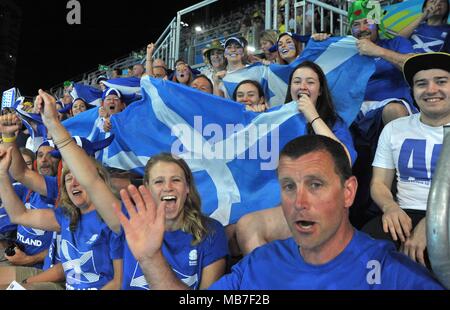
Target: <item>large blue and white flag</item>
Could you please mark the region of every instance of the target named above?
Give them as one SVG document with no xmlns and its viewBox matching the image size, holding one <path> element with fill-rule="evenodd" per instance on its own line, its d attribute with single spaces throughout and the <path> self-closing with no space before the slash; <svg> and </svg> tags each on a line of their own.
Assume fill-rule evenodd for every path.
<svg viewBox="0 0 450 310">
<path fill-rule="evenodd" d="M 99 108 L 97 107 L 85 111 L 73 117 L 66 120 L 62 123 L 70 133 L 73 136 L 79 136 L 87 139 L 92 142 L 104 140 L 106 138 L 110 136 L 110 133 L 103 130 L 104 119 L 99 116 Z M 107 161 L 107 155 L 106 148 L 95 153 L 95 158 L 100 161 Z"/>
<path fill-rule="evenodd" d="M 270 100 L 269 99 L 270 107 L 285 103 L 286 94 L 290 75 L 295 67 L 304 61 L 308 60 L 317 63 L 323 70 L 327 78 L 328 85 L 332 94 L 334 104 L 337 112 L 343 119 L 348 126 L 351 124 L 356 117 L 363 101 L 366 88 L 368 81 L 375 70 L 375 66 L 373 58 L 365 56 L 360 56 L 356 44 L 356 39 L 350 35 L 346 37 L 332 37 L 323 41 L 319 41 L 309 40 L 308 44 L 299 57 L 289 65 L 283 65 L 273 64 L 269 66 L 267 77 L 267 83 Z"/>
<path fill-rule="evenodd" d="M 129 95 L 138 94 L 140 95 L 141 88 L 140 87 L 140 78 L 134 77 L 126 77 L 124 78 L 119 78 L 111 79 L 106 81 L 102 81 L 107 87 L 111 88 L 115 88 L 119 90 L 123 95 Z"/>
<path fill-rule="evenodd" d="M 246 111 L 244 105 L 219 97 L 204 93 L 177 83 L 146 77 L 141 80 L 143 99 L 130 105 L 122 112 L 111 117 L 112 126 L 115 139 L 108 149 L 108 159 L 106 165 L 136 172 L 143 174 L 145 165 L 150 157 L 161 152 L 171 152 L 185 159 L 192 170 L 202 199 L 202 209 L 204 213 L 218 220 L 225 225 L 235 222 L 243 215 L 253 211 L 273 207 L 280 203 L 280 193 L 275 170 L 277 166 L 279 153 L 282 147 L 290 140 L 305 133 L 305 121 L 303 115 L 299 114 L 296 102 L 274 108 L 265 113 L 257 113 Z"/>
<path fill-rule="evenodd" d="M 267 81 L 266 77 L 267 71 L 267 67 L 261 63 L 258 62 L 248 66 L 232 72 L 226 74 L 222 81 L 224 86 L 223 90 L 226 98 L 232 98 L 234 92 L 236 88 L 239 83 L 245 80 L 253 80 L 259 82 L 264 89 L 266 89 L 266 85 Z"/>
<path fill-rule="evenodd" d="M 96 108 L 92 108 L 81 113 L 62 122 L 62 123 L 71 134 L 71 135 L 75 135 L 87 138 L 92 137 L 88 139 L 92 141 L 93 133 L 97 124 L 101 118 L 99 116 L 99 109 L 97 106 Z"/>
<path fill-rule="evenodd" d="M 98 89 L 91 86 L 86 85 L 79 83 L 74 83 L 73 88 L 71 92 L 71 96 L 75 99 L 80 98 L 84 100 L 89 104 L 93 106 L 101 106 L 102 91 Z"/>
</svg>

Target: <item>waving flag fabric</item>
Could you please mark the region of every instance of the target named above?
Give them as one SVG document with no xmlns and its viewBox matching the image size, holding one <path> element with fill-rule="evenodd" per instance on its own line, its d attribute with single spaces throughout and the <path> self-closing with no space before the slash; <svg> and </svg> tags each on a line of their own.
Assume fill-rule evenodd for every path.
<svg viewBox="0 0 450 310">
<path fill-rule="evenodd" d="M 269 66 L 267 78 L 268 91 L 271 95 L 270 100 L 270 105 L 275 106 L 284 103 L 288 85 L 289 77 L 293 69 L 299 64 L 306 60 L 310 60 L 320 65 L 327 78 L 328 85 L 332 94 L 334 104 L 337 112 L 349 126 L 355 118 L 363 101 L 367 83 L 375 69 L 374 59 L 368 57 L 359 55 L 356 46 L 356 38 L 349 36 L 347 37 L 332 37 L 324 41 L 318 41 L 310 40 L 299 58 L 288 65 L 283 65 L 273 64 Z"/>
<path fill-rule="evenodd" d="M 111 88 L 115 88 L 119 90 L 123 95 L 127 95 L 140 94 L 140 79 L 136 77 L 126 77 L 124 78 L 117 78 L 108 80 L 103 82 L 107 87 Z"/>
<path fill-rule="evenodd" d="M 74 99 L 79 98 L 80 98 L 84 99 L 87 103 L 93 106 L 100 106 L 101 103 L 102 91 L 98 89 L 91 86 L 86 85 L 79 83 L 74 83 L 72 93 L 71 91 L 71 95 Z"/>
<path fill-rule="evenodd" d="M 305 133 L 305 122 L 303 116 L 298 114 L 297 107 L 295 102 L 272 109 L 268 112 L 259 114 L 245 110 L 243 105 L 172 82 L 145 77 L 141 80 L 143 99 L 131 105 L 121 113 L 111 117 L 115 139 L 108 149 L 107 165 L 137 172 L 143 175 L 143 169 L 149 157 L 162 151 L 174 153 L 185 159 L 192 170 L 203 201 L 203 212 L 219 220 L 223 224 L 235 223 L 242 215 L 252 211 L 275 206 L 280 202 L 279 188 L 275 172 L 280 149 L 290 140 Z"/>
<path fill-rule="evenodd" d="M 295 67 L 307 59 L 320 65 L 326 75 L 335 106 L 338 113 L 349 126 L 355 118 L 363 101 L 367 83 L 375 69 L 374 61 L 371 57 L 360 56 L 356 47 L 356 38 L 349 36 L 347 37 L 333 37 L 323 41 L 318 41 L 310 40 L 307 46 L 299 58 L 288 65 L 273 64 L 266 66 L 258 63 L 226 75 L 223 80 L 227 97 L 231 97 L 238 83 L 246 79 L 258 81 L 262 86 L 265 92 L 265 97 L 271 107 L 281 105 L 285 102 L 286 95 L 290 75 Z"/>
</svg>

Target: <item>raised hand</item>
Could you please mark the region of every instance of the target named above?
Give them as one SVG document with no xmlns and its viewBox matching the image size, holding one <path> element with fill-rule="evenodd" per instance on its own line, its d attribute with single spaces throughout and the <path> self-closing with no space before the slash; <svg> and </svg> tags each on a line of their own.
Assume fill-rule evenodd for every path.
<svg viewBox="0 0 450 310">
<path fill-rule="evenodd" d="M 165 209 L 163 204 L 158 208 L 155 203 L 149 190 L 144 186 L 140 186 L 138 190 L 135 186 L 131 185 L 126 190 L 122 188 L 120 195 L 128 213 L 129 219 L 124 215 L 119 206 L 114 205 L 114 209 L 124 230 L 128 245 L 135 258 L 140 262 L 150 259 L 160 252 L 163 240 L 165 225 Z"/>
<path fill-rule="evenodd" d="M 4 113 L 2 110 L 2 115 L 0 115 L 0 133 L 1 133 L 6 136 L 14 136 L 19 130 L 22 126 L 22 123 L 20 118 L 14 113 Z"/>
<path fill-rule="evenodd" d="M 60 123 L 58 113 L 56 107 L 56 99 L 44 91 L 40 89 L 39 94 L 36 99 L 36 105 L 38 111 L 41 115 L 44 125 L 48 128 L 56 123 Z"/>
<path fill-rule="evenodd" d="M 147 57 L 147 59 L 150 59 L 151 61 L 155 47 L 155 44 L 153 43 L 151 43 L 147 45 L 146 53 Z"/>
<path fill-rule="evenodd" d="M 107 118 L 105 118 L 103 126 L 103 128 L 105 132 L 110 132 L 112 128 L 112 125 L 109 117 Z"/>
<path fill-rule="evenodd" d="M 308 95 L 304 94 L 303 93 L 297 101 L 298 110 L 304 114 L 305 118 L 308 122 L 310 122 L 314 119 L 319 116 L 319 115 L 315 107 L 315 106 Z"/>
</svg>

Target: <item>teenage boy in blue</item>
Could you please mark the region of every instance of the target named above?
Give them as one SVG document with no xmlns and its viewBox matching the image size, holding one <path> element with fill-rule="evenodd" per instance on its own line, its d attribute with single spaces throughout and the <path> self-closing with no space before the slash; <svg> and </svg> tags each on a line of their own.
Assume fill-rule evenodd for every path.
<svg viewBox="0 0 450 310">
<path fill-rule="evenodd" d="M 293 236 L 285 240 L 272 242 L 256 249 L 233 267 L 231 274 L 225 275 L 209 288 L 214 289 L 230 290 L 261 289 L 442 289 L 443 287 L 429 274 L 427 270 L 396 251 L 393 244 L 389 242 L 375 240 L 353 228 L 348 217 L 349 209 L 353 202 L 357 187 L 356 178 L 351 175 L 352 171 L 346 154 L 341 144 L 327 137 L 318 135 L 306 135 L 293 140 L 284 147 L 280 155 L 278 170 L 278 176 L 282 194 L 282 210 Z M 130 194 L 122 192 L 123 201 L 131 217 L 127 218 L 116 208 L 125 232 L 128 244 L 138 260 L 147 280 L 156 289 L 182 289 L 186 287 L 170 270 L 161 252 L 162 239 L 164 228 L 163 222 L 165 210 L 161 208 L 156 208 L 149 192 L 144 188 L 137 189 L 129 187 Z"/>
</svg>

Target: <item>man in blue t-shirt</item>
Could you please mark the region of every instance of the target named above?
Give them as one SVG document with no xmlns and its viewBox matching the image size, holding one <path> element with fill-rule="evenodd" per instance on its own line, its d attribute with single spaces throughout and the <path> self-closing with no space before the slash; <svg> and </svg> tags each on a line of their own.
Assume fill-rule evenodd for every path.
<svg viewBox="0 0 450 310">
<path fill-rule="evenodd" d="M 377 140 L 380 128 L 391 120 L 417 112 L 417 110 L 412 104 L 413 101 L 410 94 L 409 89 L 402 76 L 402 67 L 404 63 L 414 52 L 411 42 L 405 38 L 401 37 L 396 37 L 392 39 L 384 39 L 380 38 L 379 32 L 384 33 L 385 32 L 381 14 L 377 7 L 373 7 L 367 0 L 357 0 L 351 3 L 348 13 L 349 25 L 351 28 L 351 34 L 358 39 L 357 43 L 357 47 L 361 55 L 373 57 L 375 61 L 376 69 L 369 81 L 366 90 L 364 101 L 359 114 L 355 122 L 361 134 L 361 138 L 368 140 L 368 145 Z"/>
<path fill-rule="evenodd" d="M 53 233 L 27 227 L 22 225 L 17 225 L 17 233 L 16 246 L 14 249 L 14 255 L 9 256 L 5 253 L 5 258 L 10 264 L 18 266 L 30 266 L 38 268 L 42 268 L 44 260 L 48 253 L 48 249 L 51 243 Z M 59 161 L 59 159 L 53 157 L 50 152 L 54 150 L 54 146 L 52 142 L 46 141 L 39 146 L 36 153 L 36 168 L 38 173 L 43 176 L 47 183 L 51 183 L 52 188 L 56 186 L 56 179 L 53 177 L 56 175 Z M 48 198 L 30 190 L 23 184 L 16 183 L 14 187 L 16 193 L 28 209 L 40 209 L 53 208 L 55 201 L 53 198 Z"/>
<path fill-rule="evenodd" d="M 212 285 L 210 289 L 234 290 L 257 289 L 439 289 L 443 288 L 424 268 L 396 251 L 392 243 L 374 240 L 367 235 L 354 229 L 349 220 L 349 209 L 353 202 L 357 187 L 357 182 L 352 172 L 347 156 L 341 144 L 327 137 L 316 135 L 306 135 L 293 140 L 284 147 L 280 155 L 278 175 L 282 195 L 282 209 L 293 237 L 281 241 L 277 240 L 256 249 L 233 267 L 231 273 L 224 276 Z M 164 231 L 164 208 L 157 209 L 150 194 L 142 195 L 135 191 L 131 193 L 132 200 L 140 203 L 136 208 L 129 199 L 124 201 L 131 219 L 120 216 L 129 247 L 138 260 L 147 281 L 155 289 L 187 289 L 186 285 L 179 280 L 170 269 L 161 250 Z"/>
</svg>

